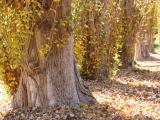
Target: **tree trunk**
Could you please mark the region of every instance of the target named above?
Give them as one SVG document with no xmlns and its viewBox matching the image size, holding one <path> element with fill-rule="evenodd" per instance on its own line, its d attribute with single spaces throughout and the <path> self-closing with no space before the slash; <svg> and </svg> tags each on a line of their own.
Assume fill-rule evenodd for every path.
<svg viewBox="0 0 160 120">
<path fill-rule="evenodd" d="M 126 31 L 126 36 L 125 34 L 124 40 L 125 40 L 123 45 L 121 55 L 122 67 L 125 68 L 131 66 L 134 59 L 135 47 L 135 36 L 136 30 L 135 32 L 136 28 L 135 30 L 136 21 L 134 21 L 132 17 L 134 7 L 135 3 L 134 5 L 134 0 L 130 0 L 126 1 L 124 0 L 124 12 L 126 23 L 125 27 Z"/>
<path fill-rule="evenodd" d="M 90 79 L 95 80 L 96 78 L 96 74 L 98 58 L 97 59 L 98 53 L 98 45 L 97 45 L 98 43 L 95 44 L 95 43 L 98 38 L 96 38 L 97 36 L 96 37 L 96 33 L 98 29 L 99 28 L 96 28 L 97 23 L 99 19 L 96 12 L 98 11 L 91 10 L 87 10 L 86 15 L 86 26 L 87 24 L 86 33 L 87 33 L 86 36 L 86 40 L 84 42 L 85 48 L 84 59 L 82 63 L 82 67 L 83 71 L 82 72 L 83 76 L 87 79 Z"/>
<path fill-rule="evenodd" d="M 154 29 L 153 31 L 154 23 L 154 17 L 152 17 L 150 16 L 154 16 L 154 7 L 153 10 L 151 10 L 149 15 L 150 17 L 148 20 L 146 17 L 145 21 L 146 20 L 145 22 L 149 23 L 148 24 L 147 28 L 144 28 L 147 30 L 143 33 L 142 34 L 143 36 L 141 40 L 138 41 L 135 48 L 136 48 L 135 56 L 135 60 L 145 60 L 149 58 L 150 58 L 150 53 L 153 52 L 154 52 Z"/>
<path fill-rule="evenodd" d="M 61 0 L 60 2 L 56 2 L 50 3 L 52 1 L 48 0 L 43 5 L 45 11 L 43 15 L 38 19 L 37 23 L 34 27 L 34 35 L 32 39 L 26 45 L 26 55 L 22 62 L 23 68 L 21 72 L 21 79 L 18 90 L 13 99 L 13 105 L 15 108 L 20 107 L 31 107 L 38 106 L 43 107 L 55 105 L 68 105 L 74 107 L 78 107 L 80 102 L 87 103 L 87 104 L 96 102 L 92 96 L 89 90 L 84 85 L 81 80 L 78 72 L 76 68 L 76 63 L 74 59 L 73 48 L 73 40 L 72 33 L 70 29 L 70 18 L 71 0 Z M 42 55 L 41 51 L 47 43 L 49 43 L 49 47 L 47 50 L 46 54 Z M 59 40 L 63 40 L 63 45 L 58 45 L 62 42 Z M 66 26 L 62 25 L 63 22 L 66 22 Z M 53 10 L 49 9 L 52 8 Z"/>
<path fill-rule="evenodd" d="M 106 52 L 101 56 L 99 57 L 101 57 L 100 62 L 101 60 L 99 68 L 97 71 L 97 75 L 96 75 L 98 80 L 106 80 L 108 77 L 108 72 L 107 59 L 106 61 L 107 57 L 107 49 Z M 103 29 L 105 32 L 105 38 L 103 39 L 108 40 L 107 36 L 108 38 L 107 34 L 109 33 L 109 26 L 107 20 L 107 19 L 106 17 L 104 24 Z M 106 10 L 108 9 L 108 5 L 107 7 L 108 4 L 108 0 L 101 0 L 102 6 L 103 4 L 103 9 Z"/>
<path fill-rule="evenodd" d="M 145 60 L 150 57 L 150 53 L 154 51 L 153 48 L 153 34 L 152 27 L 150 26 L 147 31 L 144 35 L 143 39 L 139 41 L 136 43 L 135 52 L 135 60 Z"/>
<path fill-rule="evenodd" d="M 146 41 L 142 40 L 141 40 L 137 42 L 135 46 L 135 60 L 141 61 L 147 58 L 149 55 L 148 43 Z"/>
</svg>

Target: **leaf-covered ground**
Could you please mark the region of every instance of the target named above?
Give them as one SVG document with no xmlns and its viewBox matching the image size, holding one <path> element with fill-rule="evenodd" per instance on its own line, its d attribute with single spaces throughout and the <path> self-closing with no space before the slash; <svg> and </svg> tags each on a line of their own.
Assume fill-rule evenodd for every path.
<svg viewBox="0 0 160 120">
<path fill-rule="evenodd" d="M 113 78 L 112 80 L 108 81 L 87 81 L 86 83 L 90 88 L 94 96 L 97 100 L 97 104 L 91 106 L 81 105 L 81 109 L 77 110 L 62 106 L 57 106 L 44 109 L 38 108 L 24 108 L 7 112 L 7 114 L 3 115 L 5 120 L 160 120 L 160 74 L 159 70 L 160 66 L 160 62 L 156 61 L 151 61 L 145 62 L 139 62 L 137 66 L 139 69 L 129 69 L 121 70 L 118 75 Z"/>
<path fill-rule="evenodd" d="M 98 85 L 95 81 L 95 86 L 92 88 L 94 96 L 95 96 L 100 104 L 106 104 L 110 106 L 108 107 L 114 109 L 114 112 L 118 114 L 123 117 L 125 117 L 122 119 L 132 119 L 137 120 L 135 119 L 146 120 L 160 120 L 160 72 L 139 71 L 127 69 L 128 70 L 122 70 L 112 81 L 104 83 L 99 83 Z"/>
</svg>

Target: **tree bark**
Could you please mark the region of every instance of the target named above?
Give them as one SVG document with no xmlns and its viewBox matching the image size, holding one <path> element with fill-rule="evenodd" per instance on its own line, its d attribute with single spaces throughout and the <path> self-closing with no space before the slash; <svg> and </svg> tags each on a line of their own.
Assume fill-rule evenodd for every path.
<svg viewBox="0 0 160 120">
<path fill-rule="evenodd" d="M 98 40 L 98 35 L 96 36 L 98 30 L 97 25 L 99 21 L 99 16 L 97 14 L 97 10 L 96 12 L 93 8 L 93 10 L 87 10 L 85 17 L 86 15 L 86 27 L 87 25 L 85 32 L 86 30 L 86 38 L 84 42 L 85 48 L 84 59 L 82 63 L 82 67 L 83 71 L 82 72 L 83 76 L 87 79 L 91 79 L 94 80 L 96 79 L 96 75 L 98 59 L 99 59 L 98 56 L 99 46 L 97 45 L 98 43 L 95 44 L 96 40 Z"/>
<path fill-rule="evenodd" d="M 21 72 L 21 78 L 17 93 L 13 96 L 13 108 L 22 107 L 31 107 L 38 106 L 43 107 L 55 105 L 68 105 L 74 107 L 78 107 L 81 102 L 89 104 L 95 102 L 95 101 L 87 87 L 85 87 L 81 80 L 78 72 L 76 66 L 76 64 L 73 52 L 73 40 L 72 33 L 69 26 L 70 24 L 70 18 L 71 0 L 62 0 L 58 2 L 54 2 L 50 3 L 52 1 L 47 0 L 43 7 L 45 11 L 43 15 L 38 19 L 37 23 L 34 27 L 34 35 L 32 39 L 25 45 L 26 55 L 23 59 L 23 68 Z M 46 54 L 42 58 L 40 52 L 46 43 L 50 44 Z M 59 47 L 59 40 L 63 40 L 63 45 Z M 65 26 L 61 22 L 67 22 Z M 49 9 L 52 8 L 53 10 Z"/>
<path fill-rule="evenodd" d="M 142 39 L 137 42 L 136 45 L 135 50 L 136 48 L 135 55 L 135 60 L 145 60 L 149 58 L 150 60 L 150 53 L 154 52 L 154 29 L 153 31 L 154 23 L 154 17 L 151 16 L 154 16 L 154 8 L 151 9 L 153 10 L 151 10 L 149 15 L 147 16 L 151 18 L 147 19 L 146 17 L 145 22 L 149 23 L 148 24 L 147 28 L 143 28 L 147 30 L 141 34 L 143 35 L 142 38 Z"/>
<path fill-rule="evenodd" d="M 134 2 L 135 2 L 134 0 L 130 0 L 126 1 L 124 0 L 124 12 L 126 23 L 126 25 L 125 26 L 127 31 L 125 32 L 127 32 L 124 39 L 125 40 L 123 45 L 121 54 L 122 68 L 125 68 L 131 66 L 134 59 L 135 49 L 135 40 L 134 36 L 136 35 L 136 31 L 135 26 L 136 24 L 132 17 L 133 17 L 132 15 L 134 8 L 134 4 L 135 6 Z"/>
<path fill-rule="evenodd" d="M 99 57 L 101 57 L 100 62 L 101 60 L 99 68 L 97 71 L 97 74 L 96 75 L 98 80 L 106 80 L 108 77 L 108 72 L 107 59 L 106 61 L 107 57 L 107 49 L 106 52 L 101 56 Z M 110 33 L 109 32 L 109 26 L 107 20 L 107 18 L 106 18 L 104 23 L 103 30 L 105 31 L 105 38 L 103 39 L 108 40 L 107 36 L 108 37 L 106 34 Z M 108 9 L 108 5 L 107 7 L 108 4 L 108 0 L 101 0 L 102 6 L 103 4 L 103 9 L 106 10 Z"/>
</svg>

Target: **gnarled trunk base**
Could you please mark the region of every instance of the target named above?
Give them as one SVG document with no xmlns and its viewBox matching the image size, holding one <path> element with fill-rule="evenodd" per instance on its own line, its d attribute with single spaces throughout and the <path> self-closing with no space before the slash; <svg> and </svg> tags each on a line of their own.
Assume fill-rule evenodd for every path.
<svg viewBox="0 0 160 120">
<path fill-rule="evenodd" d="M 22 73 L 21 79 L 18 90 L 13 99 L 13 106 L 14 108 L 25 107 L 32 107 L 36 106 L 43 107 L 57 105 L 68 105 L 74 107 L 78 107 L 80 103 L 91 104 L 95 103 L 96 101 L 95 99 L 90 92 L 88 88 L 84 85 L 82 80 L 81 79 L 78 71 L 76 67 L 76 62 L 74 59 L 73 51 L 69 48 L 72 48 L 72 42 L 64 46 L 64 48 L 58 48 L 57 50 L 53 49 L 48 59 L 47 66 L 46 71 L 36 73 L 32 74 L 26 74 L 28 73 L 24 70 Z"/>
</svg>

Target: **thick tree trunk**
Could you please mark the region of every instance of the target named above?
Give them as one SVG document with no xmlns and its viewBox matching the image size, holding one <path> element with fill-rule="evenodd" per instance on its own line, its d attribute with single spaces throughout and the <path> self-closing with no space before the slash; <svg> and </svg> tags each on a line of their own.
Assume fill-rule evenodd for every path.
<svg viewBox="0 0 160 120">
<path fill-rule="evenodd" d="M 18 90 L 13 99 L 13 105 L 15 108 L 20 107 L 30 107 L 39 106 L 43 107 L 55 105 L 68 105 L 74 107 L 78 107 L 80 102 L 87 103 L 87 104 L 96 102 L 92 96 L 89 90 L 84 85 L 81 80 L 76 68 L 76 64 L 74 60 L 73 47 L 73 39 L 72 34 L 69 28 L 69 23 L 65 26 L 61 25 L 61 22 L 65 22 L 70 19 L 70 15 L 71 1 L 69 0 L 62 0 L 59 2 L 53 2 L 51 5 L 48 0 L 44 6 L 46 12 L 42 16 L 38 21 L 36 26 L 34 26 L 34 37 L 29 42 L 26 46 L 26 55 L 23 61 L 23 69 L 21 75 L 21 79 Z M 49 48 L 47 51 L 46 55 L 42 56 L 40 52 L 46 43 L 50 43 Z M 63 45 L 59 48 L 56 40 L 63 40 Z M 52 11 L 49 9 L 50 7 L 56 11 Z"/>
</svg>

